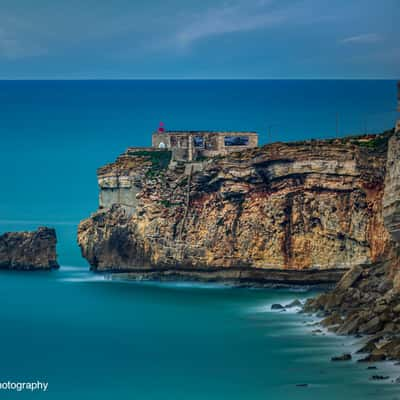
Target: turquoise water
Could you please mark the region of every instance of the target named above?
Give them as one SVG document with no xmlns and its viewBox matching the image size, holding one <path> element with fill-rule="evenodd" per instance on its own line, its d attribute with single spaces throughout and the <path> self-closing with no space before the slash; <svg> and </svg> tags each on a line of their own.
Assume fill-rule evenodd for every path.
<svg viewBox="0 0 400 400">
<path fill-rule="evenodd" d="M 366 371 L 366 366 L 354 363 L 344 364 L 330 362 L 330 357 L 347 349 L 347 345 L 341 338 L 313 336 L 302 323 L 311 319 L 292 313 L 268 312 L 270 305 L 277 301 L 284 302 L 294 297 L 305 297 L 304 293 L 281 291 L 245 290 L 206 286 L 138 284 L 103 280 L 98 276 L 78 268 L 65 267 L 59 271 L 48 273 L 0 273 L 2 310 L 0 380 L 49 381 L 49 391 L 45 393 L 0 393 L 2 398 L 37 397 L 55 399 L 85 398 L 108 399 L 231 399 L 311 399 L 317 396 L 326 400 L 347 399 L 392 399 L 400 397 L 397 385 L 371 383 L 367 378 L 374 373 L 383 373 L 381 368 L 377 371 Z M 310 386 L 306 387 L 295 386 L 304 382 Z"/>
<path fill-rule="evenodd" d="M 313 295 L 280 290 L 248 290 L 209 286 L 138 284 L 103 280 L 103 276 L 90 273 L 76 246 L 76 224 L 97 208 L 96 168 L 112 160 L 129 145 L 149 145 L 151 132 L 162 119 L 168 128 L 217 129 L 247 129 L 260 131 L 261 142 L 335 136 L 336 111 L 340 116 L 340 135 L 362 131 L 367 113 L 367 131 L 379 131 L 393 126 L 396 92 L 395 81 L 124 81 L 118 82 L 0 82 L 0 162 L 2 193 L 0 200 L 0 231 L 35 229 L 40 224 L 57 228 L 60 270 L 49 273 L 0 272 L 1 322 L 0 381 L 49 381 L 49 392 L 42 394 L 0 392 L 1 398 L 36 397 L 55 399 L 92 397 L 100 399 L 310 399 L 317 395 L 326 399 L 400 399 L 400 392 L 396 385 L 370 382 L 366 366 L 354 363 L 330 363 L 330 357 L 350 348 L 354 340 L 325 336 L 314 336 L 304 324 L 310 318 L 294 313 L 268 312 L 270 304 Z M 386 368 L 392 379 L 400 376 L 400 372 L 389 366 L 378 366 L 380 375 Z M 273 124 L 272 137 L 268 136 L 268 126 Z"/>
</svg>

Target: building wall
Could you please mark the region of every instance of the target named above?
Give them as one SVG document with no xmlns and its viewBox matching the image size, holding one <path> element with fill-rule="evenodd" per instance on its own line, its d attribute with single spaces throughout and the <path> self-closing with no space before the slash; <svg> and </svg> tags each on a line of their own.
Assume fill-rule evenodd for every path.
<svg viewBox="0 0 400 400">
<path fill-rule="evenodd" d="M 228 153 L 258 146 L 258 135 L 253 132 L 201 132 L 191 131 L 173 132 L 155 132 L 152 137 L 152 146 L 158 148 L 162 142 L 166 147 L 172 151 L 172 159 L 179 161 L 190 161 L 194 160 L 199 156 L 211 157 L 219 155 L 224 155 Z M 248 143 L 245 145 L 231 146 L 225 146 L 225 136 L 234 137 L 248 137 Z M 201 137 L 203 140 L 203 146 L 195 147 L 194 141 L 195 137 Z"/>
</svg>

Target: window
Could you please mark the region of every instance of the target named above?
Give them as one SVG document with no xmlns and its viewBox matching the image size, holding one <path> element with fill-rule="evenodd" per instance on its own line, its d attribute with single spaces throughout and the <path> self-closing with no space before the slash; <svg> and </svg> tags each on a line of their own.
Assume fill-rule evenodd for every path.
<svg viewBox="0 0 400 400">
<path fill-rule="evenodd" d="M 230 146 L 247 146 L 249 142 L 249 137 L 247 136 L 225 136 L 224 141 L 224 145 L 229 147 Z"/>
<path fill-rule="evenodd" d="M 204 138 L 201 136 L 194 136 L 193 140 L 195 148 L 196 147 L 204 147 Z"/>
</svg>

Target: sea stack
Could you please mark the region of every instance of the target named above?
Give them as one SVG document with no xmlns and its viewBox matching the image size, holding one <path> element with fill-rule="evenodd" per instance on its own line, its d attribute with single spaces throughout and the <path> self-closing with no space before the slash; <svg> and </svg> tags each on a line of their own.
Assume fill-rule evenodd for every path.
<svg viewBox="0 0 400 400">
<path fill-rule="evenodd" d="M 39 227 L 36 231 L 30 232 L 7 232 L 0 236 L 0 269 L 21 270 L 49 270 L 59 268 L 57 261 L 56 247 L 57 239 L 55 230 L 47 227 Z"/>
</svg>

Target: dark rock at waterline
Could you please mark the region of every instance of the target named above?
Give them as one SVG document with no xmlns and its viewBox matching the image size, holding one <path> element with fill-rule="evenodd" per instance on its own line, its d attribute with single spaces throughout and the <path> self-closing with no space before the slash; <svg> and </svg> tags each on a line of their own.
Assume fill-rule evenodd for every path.
<svg viewBox="0 0 400 400">
<path fill-rule="evenodd" d="M 359 354 L 366 353 L 371 353 L 375 351 L 376 350 L 376 346 L 375 344 L 376 340 L 370 340 L 361 348 L 355 353 Z"/>
<path fill-rule="evenodd" d="M 375 366 L 369 366 L 365 369 L 370 370 L 375 370 L 378 368 Z"/>
<path fill-rule="evenodd" d="M 300 300 L 296 299 L 294 300 L 290 303 L 286 305 L 285 304 L 285 308 L 291 308 L 298 307 L 302 307 L 302 304 Z"/>
<path fill-rule="evenodd" d="M 271 306 L 271 310 L 283 310 L 285 307 L 280 304 L 276 303 L 277 304 L 272 304 Z"/>
<path fill-rule="evenodd" d="M 300 384 L 296 384 L 296 387 L 308 387 L 308 384 L 307 383 L 304 383 Z"/>
<path fill-rule="evenodd" d="M 364 362 L 377 362 L 386 360 L 386 355 L 384 354 L 369 354 L 369 355 L 357 361 L 361 363 Z"/>
<path fill-rule="evenodd" d="M 339 356 L 335 356 L 331 358 L 331 361 L 348 361 L 352 359 L 352 358 L 351 354 L 347 353 L 345 353 Z"/>
<path fill-rule="evenodd" d="M 55 229 L 44 227 L 39 227 L 36 231 L 28 232 L 8 232 L 0 236 L 0 269 L 21 270 L 47 270 L 59 268 L 57 261 L 56 247 L 57 239 Z"/>
<path fill-rule="evenodd" d="M 385 380 L 389 379 L 389 376 L 375 375 L 372 376 L 368 379 L 373 380 Z"/>
</svg>

